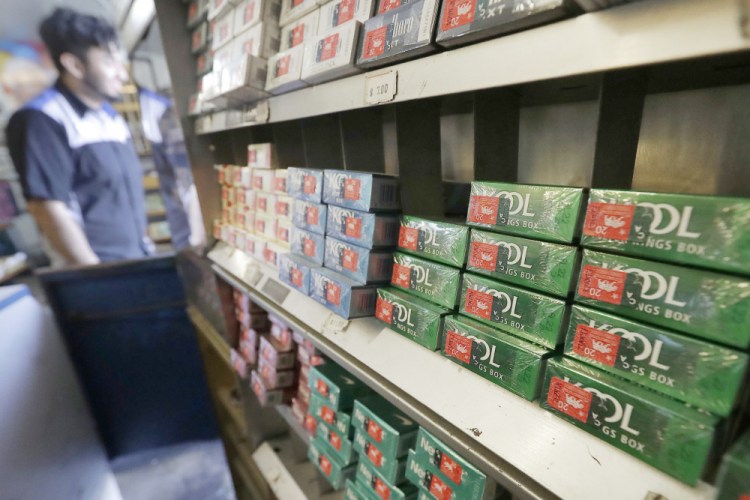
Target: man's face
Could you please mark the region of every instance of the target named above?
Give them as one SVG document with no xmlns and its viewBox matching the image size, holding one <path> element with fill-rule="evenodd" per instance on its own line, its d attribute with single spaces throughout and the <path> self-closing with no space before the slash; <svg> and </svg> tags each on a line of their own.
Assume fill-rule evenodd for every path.
<svg viewBox="0 0 750 500">
<path fill-rule="evenodd" d="M 112 43 L 105 48 L 99 47 L 93 47 L 88 50 L 85 63 L 85 72 L 83 80 L 87 87 L 98 94 L 103 98 L 109 100 L 120 100 L 124 84 L 129 79 L 125 63 L 125 57 L 119 49 L 116 44 Z"/>
</svg>

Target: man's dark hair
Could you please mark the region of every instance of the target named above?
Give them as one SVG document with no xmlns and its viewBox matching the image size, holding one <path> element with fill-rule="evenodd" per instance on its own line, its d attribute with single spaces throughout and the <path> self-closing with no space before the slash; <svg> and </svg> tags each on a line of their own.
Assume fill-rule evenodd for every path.
<svg viewBox="0 0 750 500">
<path fill-rule="evenodd" d="M 115 28 L 103 18 L 83 14 L 67 8 L 57 8 L 51 15 L 42 21 L 39 28 L 40 35 L 58 71 L 62 73 L 64 69 L 61 64 L 60 57 L 63 53 L 71 53 L 86 62 L 86 55 L 88 50 L 93 47 L 105 48 L 112 42 L 117 43 L 117 34 Z"/>
</svg>

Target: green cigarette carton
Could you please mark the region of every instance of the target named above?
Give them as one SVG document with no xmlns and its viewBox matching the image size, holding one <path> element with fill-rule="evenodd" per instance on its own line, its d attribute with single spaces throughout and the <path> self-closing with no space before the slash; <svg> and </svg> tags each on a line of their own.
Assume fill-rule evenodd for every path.
<svg viewBox="0 0 750 500">
<path fill-rule="evenodd" d="M 355 476 L 356 470 L 356 465 L 344 465 L 336 458 L 328 444 L 316 438 L 310 441 L 307 457 L 324 476 L 335 490 L 339 490 L 343 488 L 346 479 L 351 479 Z"/>
<path fill-rule="evenodd" d="M 430 464 L 438 470 L 452 484 L 466 492 L 466 498 L 480 499 L 484 496 L 486 481 L 486 475 L 480 471 L 457 453 L 423 428 L 419 428 L 415 453 L 415 460 L 423 464 Z"/>
<path fill-rule="evenodd" d="M 315 366 L 310 369 L 308 380 L 309 387 L 312 391 L 325 399 L 330 407 L 336 411 L 349 410 L 352 408 L 355 399 L 366 395 L 372 392 L 370 388 L 347 371 L 335 363 L 329 362 L 324 364 Z"/>
<path fill-rule="evenodd" d="M 466 252 L 469 228 L 463 225 L 440 221 L 426 219 L 410 216 L 401 216 L 398 246 L 399 250 L 458 268 L 462 268 L 466 260 Z"/>
<path fill-rule="evenodd" d="M 465 273 L 463 277 L 461 302 L 459 312 L 492 326 L 524 338 L 553 350 L 561 341 L 561 331 L 566 319 L 567 309 L 564 301 L 541 294 L 505 284 L 480 276 Z"/>
<path fill-rule="evenodd" d="M 748 354 L 666 330 L 650 326 L 577 305 L 572 308 L 564 352 L 568 356 L 633 381 L 662 393 L 721 416 L 727 416 L 734 407 L 748 366 Z"/>
<path fill-rule="evenodd" d="M 447 358 L 490 381 L 530 401 L 534 400 L 539 394 L 543 377 L 545 359 L 553 353 L 537 345 L 465 317 L 456 315 L 445 318 L 444 325 L 442 355 Z"/>
<path fill-rule="evenodd" d="M 417 487 L 426 491 L 429 498 L 433 498 L 443 500 L 476 500 L 470 495 L 470 491 L 465 491 L 459 486 L 454 484 L 428 462 L 422 462 L 417 459 L 415 450 L 410 450 L 408 455 L 406 467 L 406 479 Z M 480 495 L 477 499 L 482 499 Z"/>
<path fill-rule="evenodd" d="M 570 243 L 577 240 L 580 232 L 582 207 L 585 200 L 585 190 L 581 188 L 484 182 L 472 182 L 470 203 L 467 218 L 467 223 L 474 226 L 481 227 L 504 233 L 513 234 L 525 237 L 563 243 Z"/>
<path fill-rule="evenodd" d="M 580 243 L 585 246 L 634 256 L 687 264 L 746 275 L 750 275 L 750 199 L 729 197 L 620 191 L 592 189 Z"/>
<path fill-rule="evenodd" d="M 352 442 L 345 436 L 341 434 L 336 430 L 324 425 L 318 425 L 316 431 L 316 437 L 330 446 L 331 450 L 339 461 L 346 466 L 356 461 L 357 456 L 353 449 Z"/>
<path fill-rule="evenodd" d="M 588 304 L 628 317 L 684 332 L 703 338 L 747 350 L 750 341 L 750 281 L 732 276 L 678 266 L 585 250 L 576 295 L 576 302 Z"/>
<path fill-rule="evenodd" d="M 467 270 L 488 276 L 509 283 L 522 286 L 559 297 L 565 298 L 574 290 L 577 267 L 580 255 L 575 247 L 533 240 L 473 229 L 471 232 Z"/>
<path fill-rule="evenodd" d="M 405 476 L 405 467 L 406 463 L 403 458 L 400 459 L 384 455 L 377 445 L 370 440 L 361 430 L 357 429 L 354 434 L 353 445 L 354 449 L 359 455 L 359 462 L 367 461 L 373 465 L 390 484 L 397 484 L 401 483 Z"/>
<path fill-rule="evenodd" d="M 455 268 L 403 253 L 398 252 L 393 254 L 393 266 L 391 284 L 399 288 L 406 290 L 419 297 L 452 310 L 457 306 L 460 278 L 460 271 Z"/>
<path fill-rule="evenodd" d="M 416 422 L 378 395 L 355 400 L 351 421 L 352 425 L 358 430 L 367 435 L 369 439 L 373 441 L 382 453 L 390 457 L 400 457 L 405 455 L 410 447 L 414 445 L 418 427 Z"/>
<path fill-rule="evenodd" d="M 745 500 L 750 497 L 750 432 L 746 432 L 743 436 L 741 436 L 724 456 L 722 460 L 722 464 L 717 477 L 717 484 L 718 495 L 717 500 Z"/>
<path fill-rule="evenodd" d="M 318 421 L 332 430 L 336 431 L 339 435 L 347 438 L 351 436 L 353 432 L 350 425 L 351 421 L 350 415 L 344 412 L 338 412 L 329 406 L 327 401 L 312 391 L 310 395 L 309 413 Z"/>
<path fill-rule="evenodd" d="M 358 481 L 353 481 L 349 479 L 345 480 L 344 496 L 344 500 L 371 500 L 364 488 Z"/>
<path fill-rule="evenodd" d="M 393 288 L 379 288 L 377 292 L 378 296 L 375 317 L 393 330 L 421 345 L 434 351 L 440 348 L 443 318 L 452 311 Z"/>
<path fill-rule="evenodd" d="M 700 478 L 710 453 L 718 418 L 689 407 L 680 402 L 578 362 L 560 357 L 551 359 L 547 367 L 541 406 L 595 436 L 690 485 L 695 485 Z"/>
<path fill-rule="evenodd" d="M 405 482 L 398 486 L 390 482 L 367 460 L 362 460 L 357 464 L 356 475 L 356 480 L 360 485 L 362 490 L 368 499 L 375 500 L 389 499 L 390 500 L 404 500 L 408 498 L 414 498 L 418 489 L 412 484 Z"/>
</svg>

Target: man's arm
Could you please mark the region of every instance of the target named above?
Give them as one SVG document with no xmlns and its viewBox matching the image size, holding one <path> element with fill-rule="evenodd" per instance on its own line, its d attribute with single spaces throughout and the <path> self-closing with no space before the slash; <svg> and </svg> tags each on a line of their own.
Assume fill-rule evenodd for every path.
<svg viewBox="0 0 750 500">
<path fill-rule="evenodd" d="M 30 199 L 27 204 L 28 210 L 34 218 L 51 246 L 71 265 L 90 265 L 100 263 L 99 259 L 92 249 L 82 228 L 74 218 L 69 209 L 63 202 L 55 200 L 48 200 Z"/>
</svg>

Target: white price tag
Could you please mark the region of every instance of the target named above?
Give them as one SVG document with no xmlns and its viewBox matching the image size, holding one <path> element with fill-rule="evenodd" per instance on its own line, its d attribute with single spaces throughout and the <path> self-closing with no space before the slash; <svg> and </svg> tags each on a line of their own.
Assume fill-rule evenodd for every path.
<svg viewBox="0 0 750 500">
<path fill-rule="evenodd" d="M 331 313 L 326 320 L 322 329 L 323 333 L 328 334 L 339 334 L 344 332 L 349 325 L 350 321 L 334 313 Z"/>
<path fill-rule="evenodd" d="M 397 70 L 391 70 L 371 75 L 369 73 L 365 78 L 365 103 L 370 104 L 378 104 L 392 101 L 395 97 L 397 92 Z"/>
<path fill-rule="evenodd" d="M 253 262 L 249 262 L 246 267 L 243 275 L 243 279 L 248 285 L 254 286 L 257 282 L 260 276 L 260 270 L 257 264 Z"/>
</svg>

